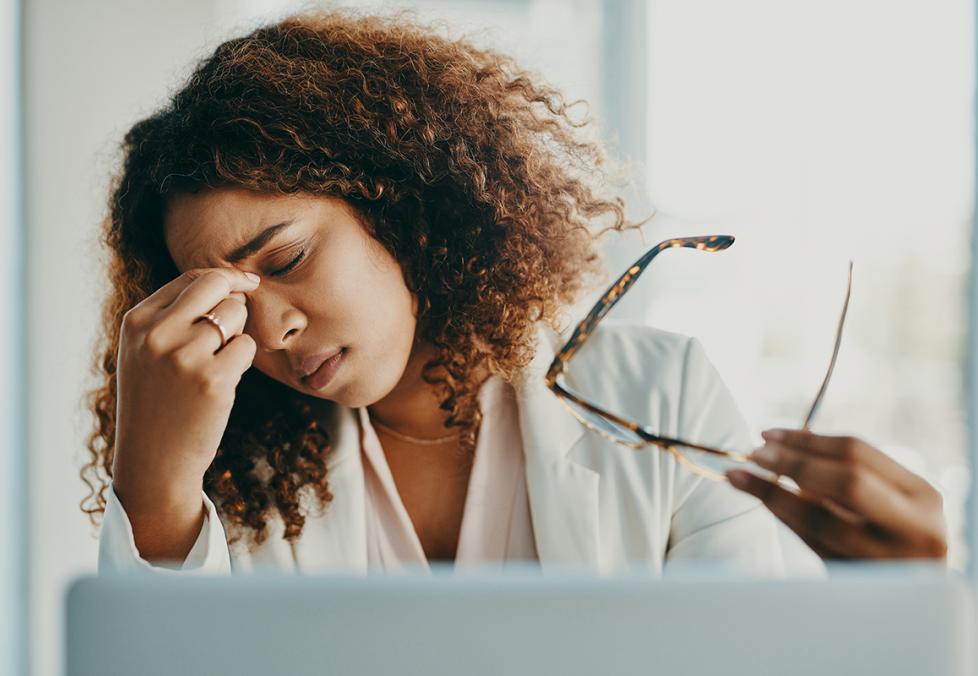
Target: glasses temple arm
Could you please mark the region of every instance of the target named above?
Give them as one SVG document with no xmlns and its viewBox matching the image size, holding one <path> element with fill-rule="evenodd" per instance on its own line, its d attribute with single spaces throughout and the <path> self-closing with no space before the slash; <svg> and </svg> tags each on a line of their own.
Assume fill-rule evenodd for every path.
<svg viewBox="0 0 978 676">
<path fill-rule="evenodd" d="M 808 430 L 822 402 L 835 367 L 841 344 L 842 337 L 851 295 L 853 262 L 850 260 L 849 264 L 848 283 L 844 304 L 838 324 L 833 351 L 829 365 L 818 392 L 811 406 L 802 426 L 802 430 Z"/>
</svg>

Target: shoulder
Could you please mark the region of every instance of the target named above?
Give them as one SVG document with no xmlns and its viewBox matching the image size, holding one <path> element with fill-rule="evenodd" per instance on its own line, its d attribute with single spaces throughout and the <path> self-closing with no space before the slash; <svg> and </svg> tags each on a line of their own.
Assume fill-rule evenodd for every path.
<svg viewBox="0 0 978 676">
<path fill-rule="evenodd" d="M 645 377 L 640 380 L 647 383 L 650 378 L 660 382 L 682 377 L 691 360 L 701 359 L 703 350 L 696 338 L 634 322 L 604 320 L 574 358 L 570 369 L 576 378 L 588 377 L 606 379 L 612 376 L 625 385 L 636 379 L 640 374 Z"/>
<path fill-rule="evenodd" d="M 592 394 L 607 403 L 620 400 L 646 408 L 652 398 L 678 399 L 691 370 L 701 369 L 705 360 L 702 348 L 696 340 L 688 336 L 663 330 L 636 322 L 605 320 L 600 323 L 592 336 L 573 359 L 566 370 L 567 384 L 583 393 Z"/>
<path fill-rule="evenodd" d="M 651 359 L 658 365 L 669 365 L 682 360 L 690 346 L 691 337 L 682 334 L 666 331 L 649 325 L 636 322 L 606 319 L 599 324 L 593 335 L 581 350 L 576 358 L 627 363 L 640 359 L 647 364 Z"/>
</svg>

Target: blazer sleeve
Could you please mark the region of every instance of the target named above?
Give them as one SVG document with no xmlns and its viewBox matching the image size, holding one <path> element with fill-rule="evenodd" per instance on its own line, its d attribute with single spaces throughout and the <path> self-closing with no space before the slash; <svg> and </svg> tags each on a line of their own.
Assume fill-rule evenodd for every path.
<svg viewBox="0 0 978 676">
<path fill-rule="evenodd" d="M 199 536 L 184 561 L 168 565 L 154 565 L 141 557 L 136 547 L 131 525 L 125 510 L 110 485 L 108 491 L 99 544 L 98 567 L 99 574 L 110 574 L 149 571 L 166 574 L 227 574 L 231 572 L 230 555 L 225 533 L 215 506 L 207 495 L 203 494 L 206 515 Z"/>
<path fill-rule="evenodd" d="M 788 541 L 780 535 L 778 522 L 757 499 L 734 489 L 727 483 L 708 480 L 676 463 L 674 471 L 673 510 L 666 556 L 666 568 L 683 561 L 716 561 L 745 573 L 767 576 L 780 576 L 792 571 L 786 570 L 784 545 Z M 752 445 L 749 430 L 730 393 L 698 341 L 692 337 L 687 344 L 683 366 L 678 426 L 679 437 L 721 448 L 747 451 Z M 789 560 L 797 560 L 796 552 L 790 552 Z"/>
</svg>

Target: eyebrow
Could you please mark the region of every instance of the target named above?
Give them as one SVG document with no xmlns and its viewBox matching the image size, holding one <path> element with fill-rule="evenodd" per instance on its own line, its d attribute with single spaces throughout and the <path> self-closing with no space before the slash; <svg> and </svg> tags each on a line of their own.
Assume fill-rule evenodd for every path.
<svg viewBox="0 0 978 676">
<path fill-rule="evenodd" d="M 270 226 L 265 229 L 245 244 L 235 249 L 224 257 L 226 261 L 233 264 L 238 263 L 260 251 L 274 236 L 284 229 L 294 224 L 294 220 L 290 219 L 281 223 Z"/>
</svg>

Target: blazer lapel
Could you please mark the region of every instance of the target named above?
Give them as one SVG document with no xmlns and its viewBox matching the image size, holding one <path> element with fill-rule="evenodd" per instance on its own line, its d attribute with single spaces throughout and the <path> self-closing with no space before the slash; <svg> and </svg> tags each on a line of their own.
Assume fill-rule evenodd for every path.
<svg viewBox="0 0 978 676">
<path fill-rule="evenodd" d="M 544 375 L 560 344 L 560 336 L 545 325 L 541 325 L 535 357 L 514 385 L 516 393 L 526 465 L 527 484 L 535 539 L 540 561 L 545 569 L 558 565 L 583 565 L 590 568 L 599 568 L 599 473 L 575 461 L 569 452 L 586 431 L 586 427 L 573 416 L 544 384 Z"/>
</svg>

